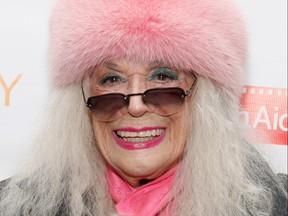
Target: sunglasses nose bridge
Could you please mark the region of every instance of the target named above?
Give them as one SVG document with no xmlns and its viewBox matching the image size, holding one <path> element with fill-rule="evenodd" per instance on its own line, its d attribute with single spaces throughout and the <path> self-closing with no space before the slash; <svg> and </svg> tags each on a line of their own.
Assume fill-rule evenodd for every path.
<svg viewBox="0 0 288 216">
<path fill-rule="evenodd" d="M 143 93 L 136 93 L 134 94 L 130 94 L 126 96 L 127 98 L 127 109 L 130 115 L 137 117 L 141 116 L 148 111 L 149 111 L 149 108 L 146 106 L 145 101 L 145 94 Z"/>
<path fill-rule="evenodd" d="M 129 94 L 124 97 L 124 99 L 128 106 L 130 103 L 130 98 L 134 96 L 141 96 L 142 102 L 145 103 L 145 92 L 143 93 L 139 93 Z"/>
</svg>

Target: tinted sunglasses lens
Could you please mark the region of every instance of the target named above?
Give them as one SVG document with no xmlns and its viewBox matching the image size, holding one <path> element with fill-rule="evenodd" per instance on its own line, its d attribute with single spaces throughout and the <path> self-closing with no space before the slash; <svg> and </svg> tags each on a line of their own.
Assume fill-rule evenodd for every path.
<svg viewBox="0 0 288 216">
<path fill-rule="evenodd" d="M 150 110 L 152 112 L 156 113 L 160 115 L 170 115 L 176 113 L 181 110 L 183 104 L 185 99 L 185 94 L 183 90 L 179 88 L 168 88 L 166 89 L 153 89 L 147 90 L 144 94 L 143 101 Z M 88 104 L 95 117 L 103 121 L 111 121 L 116 119 L 122 114 L 121 110 L 128 105 L 125 99 L 125 95 L 115 93 L 117 94 L 109 94 L 97 96 L 92 97 L 88 98 L 87 104 Z"/>
<path fill-rule="evenodd" d="M 89 98 L 87 102 L 88 103 L 91 110 L 96 117 L 97 118 L 102 120 L 105 121 L 114 120 L 112 119 L 117 117 L 116 112 L 126 106 L 126 103 L 124 99 L 125 96 L 121 94 L 106 94 L 108 95 L 103 95 L 92 97 Z"/>
<path fill-rule="evenodd" d="M 161 115 L 170 115 L 176 113 L 181 109 L 185 99 L 183 96 L 185 94 L 183 90 L 179 88 L 171 88 L 169 89 L 153 89 L 146 91 L 145 96 L 145 102 L 147 106 L 151 109 L 151 111 Z"/>
</svg>

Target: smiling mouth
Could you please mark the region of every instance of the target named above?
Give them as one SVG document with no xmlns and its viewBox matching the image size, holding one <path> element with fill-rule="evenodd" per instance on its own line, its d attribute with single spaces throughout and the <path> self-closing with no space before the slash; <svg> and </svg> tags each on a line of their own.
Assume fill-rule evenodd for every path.
<svg viewBox="0 0 288 216">
<path fill-rule="evenodd" d="M 127 131 L 119 130 L 115 131 L 117 137 L 125 141 L 130 142 L 145 142 L 153 139 L 160 136 L 165 130 L 164 128 L 160 128 L 158 129 L 148 130 L 136 132 L 132 131 Z"/>
</svg>

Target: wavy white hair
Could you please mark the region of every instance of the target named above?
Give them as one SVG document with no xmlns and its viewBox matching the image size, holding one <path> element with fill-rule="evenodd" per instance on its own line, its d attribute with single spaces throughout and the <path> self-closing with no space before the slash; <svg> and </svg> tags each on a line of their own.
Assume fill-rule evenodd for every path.
<svg viewBox="0 0 288 216">
<path fill-rule="evenodd" d="M 170 202 L 174 215 L 210 215 L 227 215 L 231 216 L 246 215 L 271 215 L 272 203 L 272 194 L 265 180 L 274 176 L 268 165 L 251 145 L 246 142 L 239 122 L 238 101 L 230 91 L 205 78 L 199 76 L 194 97 L 190 102 L 190 132 L 180 167 L 177 173 L 171 197 L 178 197 Z M 80 84 L 75 84 L 64 88 L 55 90 L 50 100 L 47 117 L 33 146 L 34 150 L 28 161 L 21 168 L 21 172 L 14 176 L 3 190 L 0 211 L 2 215 L 28 215 L 35 216 L 43 215 L 48 216 L 57 215 L 94 215 L 105 216 L 115 214 L 114 205 L 107 189 L 105 175 L 105 164 L 95 142 L 88 111 L 83 102 Z M 57 211 L 62 208 L 61 214 Z M 272 180 L 277 182 L 276 178 Z"/>
</svg>

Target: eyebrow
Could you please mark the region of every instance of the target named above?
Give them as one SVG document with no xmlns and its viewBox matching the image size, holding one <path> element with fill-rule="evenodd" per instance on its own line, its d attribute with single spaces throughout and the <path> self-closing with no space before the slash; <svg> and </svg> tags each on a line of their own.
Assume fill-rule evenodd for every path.
<svg viewBox="0 0 288 216">
<path fill-rule="evenodd" d="M 120 66 L 115 63 L 111 62 L 105 62 L 104 65 L 105 66 L 112 69 L 120 69 Z"/>
<path fill-rule="evenodd" d="M 164 65 L 162 66 L 166 65 L 165 64 L 159 61 L 154 61 L 150 63 L 149 64 L 147 67 L 148 68 L 154 68 L 160 66 Z"/>
</svg>

